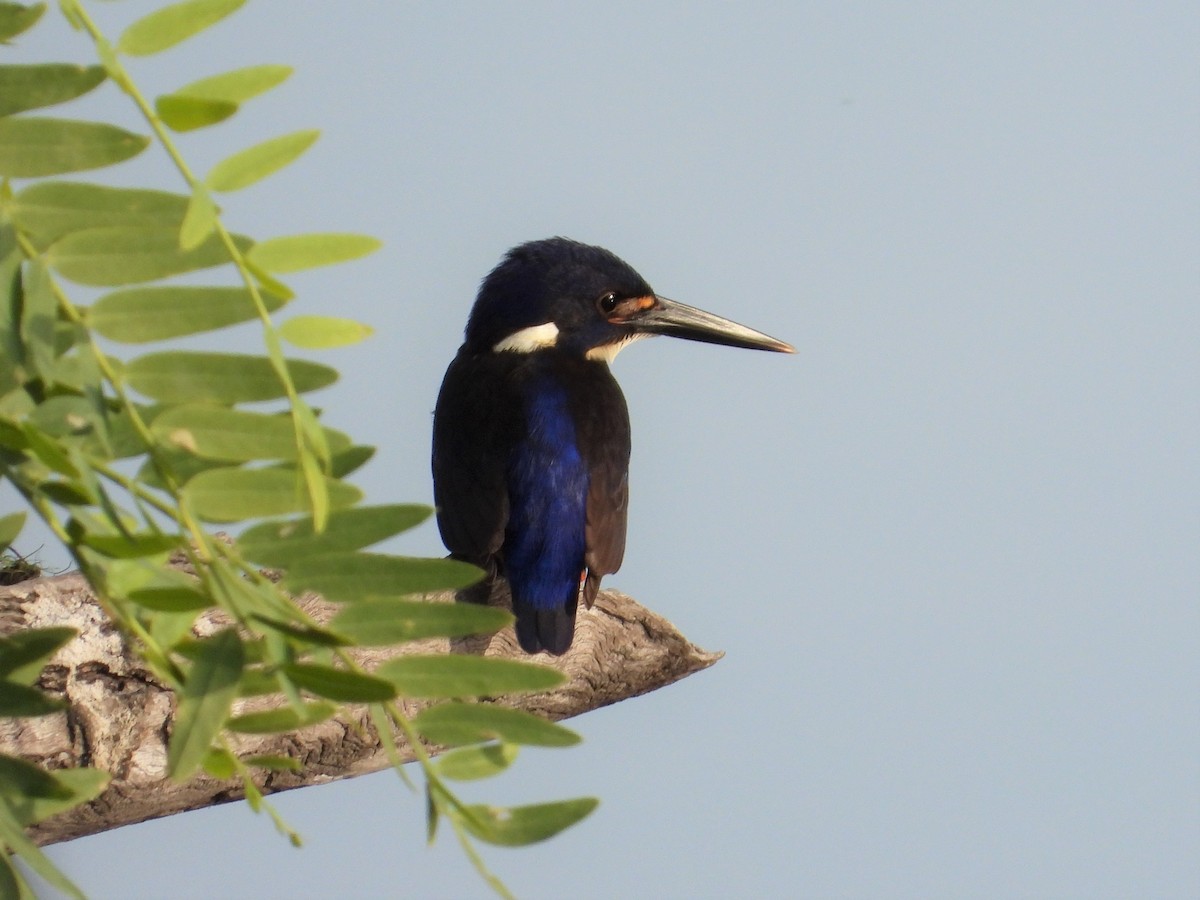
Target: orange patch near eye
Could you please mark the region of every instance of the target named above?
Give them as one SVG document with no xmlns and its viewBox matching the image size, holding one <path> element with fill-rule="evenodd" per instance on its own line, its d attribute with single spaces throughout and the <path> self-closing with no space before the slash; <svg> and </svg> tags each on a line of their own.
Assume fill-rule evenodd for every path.
<svg viewBox="0 0 1200 900">
<path fill-rule="evenodd" d="M 608 318 L 609 323 L 619 324 L 624 322 L 640 313 L 652 308 L 658 303 L 654 295 L 630 298 L 621 301 L 617 307 Z"/>
<path fill-rule="evenodd" d="M 607 317 L 609 323 L 618 325 L 626 322 L 643 312 L 657 306 L 657 298 L 653 295 L 634 297 L 621 300 Z"/>
</svg>

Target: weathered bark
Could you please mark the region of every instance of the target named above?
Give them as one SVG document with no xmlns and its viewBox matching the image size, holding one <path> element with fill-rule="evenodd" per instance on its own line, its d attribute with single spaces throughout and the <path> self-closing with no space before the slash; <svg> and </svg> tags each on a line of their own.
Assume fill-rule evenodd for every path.
<svg viewBox="0 0 1200 900">
<path fill-rule="evenodd" d="M 91 765 L 112 772 L 113 782 L 99 798 L 30 828 L 31 837 L 43 845 L 153 818 L 242 798 L 240 781 L 223 782 L 202 774 L 180 785 L 166 777 L 166 751 L 176 704 L 175 696 L 129 650 L 79 574 L 32 580 L 0 589 L 0 635 L 25 628 L 71 625 L 81 633 L 55 655 L 40 677 L 39 686 L 69 702 L 67 712 L 34 718 L 0 720 L 0 750 L 52 769 Z M 659 688 L 713 664 L 720 656 L 692 646 L 671 624 L 617 591 L 603 590 L 591 611 L 580 610 L 574 645 L 568 654 L 556 659 L 539 654 L 537 660 L 562 670 L 571 680 L 553 692 L 512 697 L 502 702 L 559 720 Z M 255 782 L 266 793 L 355 776 L 386 768 L 389 763 L 365 708 L 355 707 L 346 715 L 289 734 L 233 737 L 238 755 L 275 754 L 299 759 L 302 767 L 298 773 L 264 772 Z M 381 650 L 356 651 L 357 660 L 369 670 L 385 660 L 404 653 L 463 652 L 525 659 L 510 628 L 492 637 L 457 641 L 429 640 Z M 318 621 L 327 620 L 335 608 L 314 596 L 300 601 Z M 200 619 L 195 630 L 203 635 L 220 627 L 216 618 Z M 412 760 L 413 754 L 398 736 L 403 759 Z M 415 713 L 421 704 L 405 701 L 406 713 Z M 427 597 L 432 601 L 451 602 L 451 594 Z"/>
</svg>

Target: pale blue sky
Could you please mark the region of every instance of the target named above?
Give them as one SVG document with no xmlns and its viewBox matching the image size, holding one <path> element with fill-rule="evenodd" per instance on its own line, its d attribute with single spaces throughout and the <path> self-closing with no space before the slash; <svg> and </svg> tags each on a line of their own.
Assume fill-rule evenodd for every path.
<svg viewBox="0 0 1200 900">
<path fill-rule="evenodd" d="M 575 751 L 525 752 L 512 775 L 463 790 L 471 798 L 516 803 L 594 793 L 604 802 L 587 823 L 536 849 L 487 852 L 493 867 L 521 897 L 1194 897 L 1200 894 L 1200 499 L 1197 347 L 1200 343 L 1200 13 L 1194 3 L 865 4 L 861 3 L 296 3 L 256 0 L 230 21 L 175 51 L 132 67 L 147 90 L 165 91 L 204 75 L 260 61 L 295 64 L 294 79 L 219 128 L 181 141 L 201 172 L 232 148 L 300 127 L 321 126 L 324 139 L 295 167 L 225 203 L 228 222 L 258 238 L 299 230 L 362 230 L 384 239 L 386 249 L 358 265 L 296 277 L 297 311 L 353 315 L 378 328 L 371 344 L 325 357 L 344 372 L 341 385 L 318 398 L 338 426 L 381 450 L 358 480 L 374 501 L 430 501 L 427 459 L 432 404 L 480 279 L 510 245 L 557 233 L 606 246 L 632 263 L 659 292 L 760 328 L 797 345 L 794 359 L 659 339 L 630 348 L 613 367 L 628 396 L 634 432 L 631 525 L 625 567 L 608 581 L 674 621 L 697 644 L 728 653 L 719 665 L 674 687 L 574 720 L 586 743 Z M 309 845 L 296 852 L 241 805 L 175 817 L 60 846 L 52 854 L 95 897 L 488 897 L 450 836 L 425 849 L 422 806 L 388 773 L 275 798 Z M 86 59 L 83 40 L 54 21 L 0 55 L 13 59 Z M 90 4 L 110 34 L 154 3 Z M 441 552 L 431 525 L 393 545 L 405 553 Z M 89 107 L 109 117 L 118 98 L 110 86 Z"/>
</svg>

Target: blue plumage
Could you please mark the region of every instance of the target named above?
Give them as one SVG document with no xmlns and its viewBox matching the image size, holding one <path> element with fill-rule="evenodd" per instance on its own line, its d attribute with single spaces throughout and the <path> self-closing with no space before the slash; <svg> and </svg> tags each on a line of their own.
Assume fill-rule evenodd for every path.
<svg viewBox="0 0 1200 900">
<path fill-rule="evenodd" d="M 524 392 L 526 432 L 513 449 L 508 470 L 509 516 L 505 531 L 505 565 L 518 621 L 518 634 L 523 644 L 535 642 L 535 625 L 540 621 L 558 621 L 558 610 L 575 610 L 585 550 L 585 524 L 588 481 L 587 467 L 577 445 L 577 437 L 566 390 L 547 372 L 529 380 Z"/>
<path fill-rule="evenodd" d="M 625 549 L 630 431 L 625 401 L 607 366 L 621 348 L 640 336 L 663 334 L 742 347 L 791 352 L 790 346 L 740 325 L 656 295 L 636 271 L 605 249 L 556 238 L 518 246 L 485 278 L 468 321 L 464 342 L 446 373 L 435 410 L 432 460 L 439 529 L 452 556 L 483 567 L 490 580 L 508 580 L 519 642 L 527 652 L 566 653 L 572 642 L 579 598 L 590 608 L 603 576 L 619 570 Z"/>
</svg>

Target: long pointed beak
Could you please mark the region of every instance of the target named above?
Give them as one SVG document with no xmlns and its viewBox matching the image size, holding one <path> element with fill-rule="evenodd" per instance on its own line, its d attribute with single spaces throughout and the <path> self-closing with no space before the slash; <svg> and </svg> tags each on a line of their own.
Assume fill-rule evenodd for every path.
<svg viewBox="0 0 1200 900">
<path fill-rule="evenodd" d="M 727 319 L 667 298 L 655 295 L 655 304 L 628 323 L 641 332 L 666 335 L 702 342 L 777 352 L 794 353 L 796 349 L 789 344 Z"/>
</svg>

